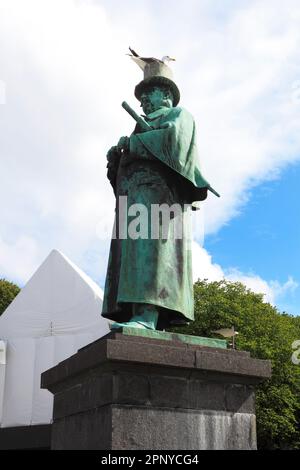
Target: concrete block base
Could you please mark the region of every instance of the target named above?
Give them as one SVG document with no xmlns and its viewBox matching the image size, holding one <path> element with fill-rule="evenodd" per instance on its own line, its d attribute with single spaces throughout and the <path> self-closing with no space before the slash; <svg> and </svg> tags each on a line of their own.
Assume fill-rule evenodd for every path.
<svg viewBox="0 0 300 470">
<path fill-rule="evenodd" d="M 80 350 L 73 356 L 42 374 L 42 386 L 54 393 L 54 405 L 51 449 L 161 450 L 242 449 L 256 449 L 255 404 L 254 385 L 270 377 L 271 370 L 269 361 L 251 359 L 249 353 L 187 344 L 174 340 L 167 341 L 134 336 L 128 336 L 113 332 Z"/>
</svg>

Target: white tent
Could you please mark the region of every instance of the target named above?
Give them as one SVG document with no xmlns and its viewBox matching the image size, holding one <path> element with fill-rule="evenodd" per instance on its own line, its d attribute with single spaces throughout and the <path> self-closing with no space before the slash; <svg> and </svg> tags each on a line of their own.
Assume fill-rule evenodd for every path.
<svg viewBox="0 0 300 470">
<path fill-rule="evenodd" d="M 11 427 L 38 424 L 47 424 L 51 422 L 53 401 L 52 394 L 46 390 L 40 389 L 40 377 L 41 373 L 73 354 L 80 348 L 93 341 L 103 336 L 109 332 L 108 322 L 101 317 L 102 297 L 102 290 L 85 274 L 60 252 L 53 250 L 21 291 L 0 318 L 0 387 L 0 427 Z"/>
</svg>

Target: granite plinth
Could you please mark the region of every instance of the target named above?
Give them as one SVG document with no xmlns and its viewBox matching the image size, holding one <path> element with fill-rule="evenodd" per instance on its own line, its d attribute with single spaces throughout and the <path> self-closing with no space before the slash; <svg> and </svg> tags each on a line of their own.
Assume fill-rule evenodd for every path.
<svg viewBox="0 0 300 470">
<path fill-rule="evenodd" d="M 227 349 L 227 341 L 225 340 L 213 338 L 195 336 L 169 332 L 147 329 L 142 329 L 126 327 L 123 327 L 114 331 L 120 332 L 124 335 L 143 337 L 150 339 L 155 339 L 167 341 L 171 341 L 182 342 L 188 344 L 192 344 L 200 346 L 205 346 L 218 348 Z"/>
<path fill-rule="evenodd" d="M 191 450 L 206 449 L 256 449 L 255 414 L 255 397 L 254 386 L 272 375 L 270 362 L 250 358 L 250 353 L 216 347 L 210 347 L 182 341 L 177 338 L 166 339 L 127 334 L 113 332 L 81 349 L 74 355 L 42 374 L 42 386 L 54 394 L 52 437 L 52 449 L 143 449 L 152 450 L 175 449 Z"/>
</svg>

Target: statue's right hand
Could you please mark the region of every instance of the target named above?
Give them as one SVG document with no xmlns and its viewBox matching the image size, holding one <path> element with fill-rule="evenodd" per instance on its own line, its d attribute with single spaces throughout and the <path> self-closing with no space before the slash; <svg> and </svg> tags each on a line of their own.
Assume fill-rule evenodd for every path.
<svg viewBox="0 0 300 470">
<path fill-rule="evenodd" d="M 117 146 L 112 146 L 107 153 L 106 157 L 108 161 L 112 159 L 115 159 L 118 155 L 119 157 L 119 153 L 120 153 Z"/>
<path fill-rule="evenodd" d="M 114 187 L 118 170 L 121 153 L 118 149 L 117 146 L 112 146 L 107 153 L 106 157 L 107 159 L 107 176 L 113 187 Z"/>
</svg>

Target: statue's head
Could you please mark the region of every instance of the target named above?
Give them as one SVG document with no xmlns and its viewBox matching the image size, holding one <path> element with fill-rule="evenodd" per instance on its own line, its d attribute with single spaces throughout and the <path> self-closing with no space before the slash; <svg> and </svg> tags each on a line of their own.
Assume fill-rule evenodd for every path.
<svg viewBox="0 0 300 470">
<path fill-rule="evenodd" d="M 172 79 L 162 75 L 150 75 L 138 84 L 135 88 L 135 94 L 136 98 L 140 101 L 144 111 L 148 115 L 151 111 L 144 110 L 144 102 L 150 101 L 153 108 L 157 109 L 161 106 L 176 107 L 180 100 L 180 93 L 178 87 Z M 147 110 L 151 107 L 147 105 Z M 161 73 L 163 72 L 160 68 L 159 71 Z M 164 68 L 167 67 L 163 64 Z"/>
<path fill-rule="evenodd" d="M 145 114 L 147 115 L 157 110 L 163 106 L 171 108 L 173 105 L 174 98 L 170 87 L 161 85 L 145 87 L 140 97 L 141 105 Z"/>
</svg>

